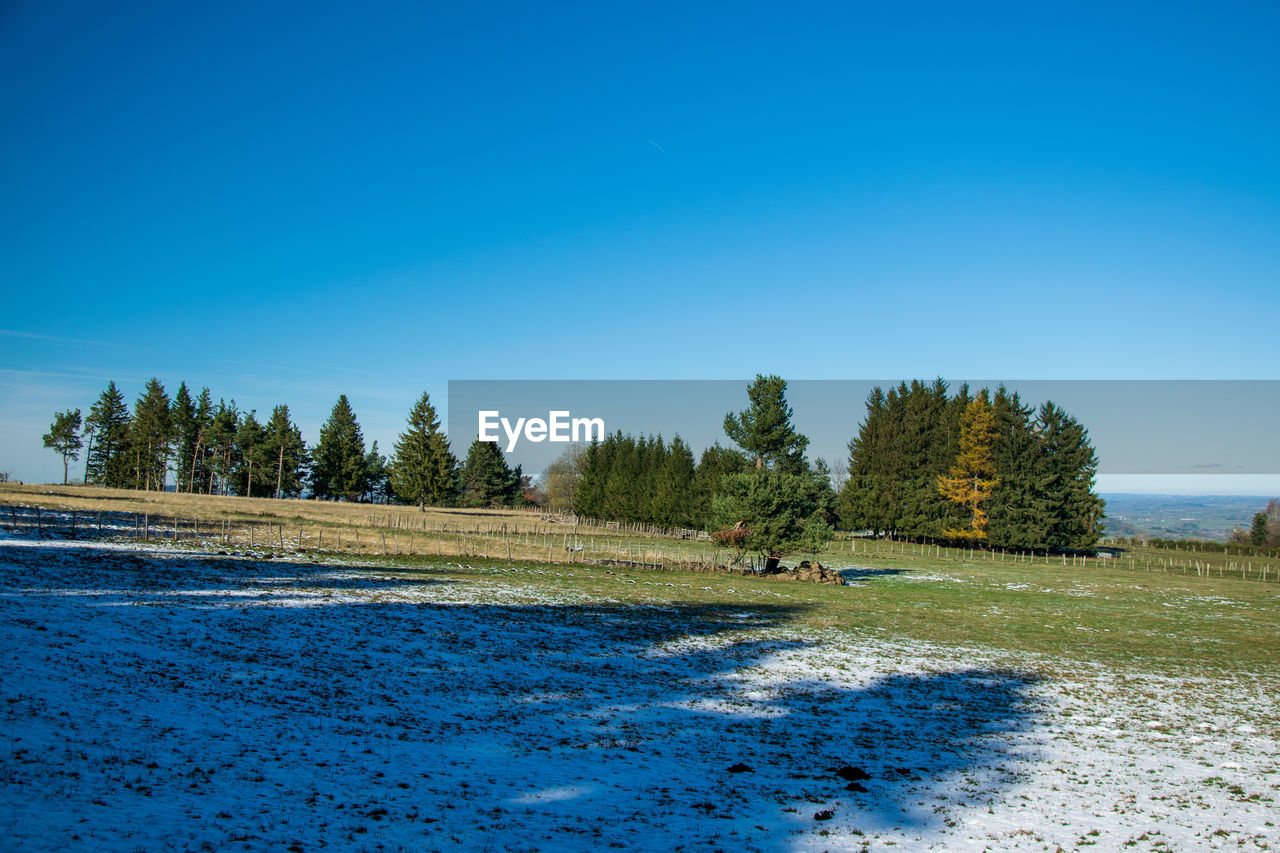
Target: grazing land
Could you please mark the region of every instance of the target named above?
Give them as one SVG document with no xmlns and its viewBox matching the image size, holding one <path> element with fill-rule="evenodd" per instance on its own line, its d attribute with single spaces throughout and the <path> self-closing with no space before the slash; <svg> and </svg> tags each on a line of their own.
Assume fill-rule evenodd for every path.
<svg viewBox="0 0 1280 853">
<path fill-rule="evenodd" d="M 582 849 L 867 850 L 1276 849 L 1280 769 L 1277 646 L 1280 586 L 1237 577 L 1134 571 L 1111 563 L 1061 566 L 898 551 L 843 553 L 844 588 L 778 582 L 743 576 L 582 564 L 259 549 L 215 540 L 145 543 L 6 535 L 0 542 L 0 652 L 3 656 L 0 830 L 15 849 Z"/>
</svg>

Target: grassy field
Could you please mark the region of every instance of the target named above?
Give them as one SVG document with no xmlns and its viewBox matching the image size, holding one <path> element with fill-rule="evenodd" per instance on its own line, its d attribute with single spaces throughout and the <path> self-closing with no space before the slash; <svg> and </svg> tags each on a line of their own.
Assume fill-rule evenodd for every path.
<svg viewBox="0 0 1280 853">
<path fill-rule="evenodd" d="M 1248 580 L 1228 567 L 1242 558 L 1141 548 L 1109 560 L 982 553 L 902 543 L 838 540 L 821 559 L 843 570 L 849 586 L 835 587 L 780 582 L 737 575 L 689 571 L 693 561 L 715 555 L 711 543 L 624 535 L 602 529 L 578 530 L 528 512 L 432 509 L 426 512 L 378 506 L 128 492 L 97 489 L 0 485 L 0 501 L 55 509 L 197 516 L 217 535 L 216 518 L 259 524 L 255 548 L 296 553 L 299 540 L 306 554 L 321 561 L 358 561 L 411 576 L 462 578 L 475 571 L 510 571 L 557 594 L 576 592 L 623 603 L 725 606 L 783 600 L 797 623 L 884 639 L 901 638 L 955 647 L 978 646 L 1115 665 L 1225 671 L 1274 671 L 1280 621 L 1280 591 L 1273 566 L 1267 583 L 1259 582 L 1261 565 L 1254 565 Z M 582 563 L 614 554 L 665 563 L 660 573 L 635 566 Z M 191 543 L 182 527 L 178 547 L 208 547 L 208 541 Z M 249 541 L 242 535 L 227 546 L 245 550 Z M 163 542 L 168 536 L 160 525 L 152 535 Z M 326 547 L 317 547 L 322 528 Z"/>
</svg>

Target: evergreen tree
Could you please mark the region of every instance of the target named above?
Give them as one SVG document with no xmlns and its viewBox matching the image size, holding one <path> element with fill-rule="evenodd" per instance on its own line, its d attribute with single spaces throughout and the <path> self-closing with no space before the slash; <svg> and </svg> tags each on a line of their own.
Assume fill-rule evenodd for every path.
<svg viewBox="0 0 1280 853">
<path fill-rule="evenodd" d="M 656 524 L 685 527 L 694 524 L 693 509 L 695 465 L 692 451 L 677 435 L 667 448 L 655 473 L 653 494 L 649 516 Z"/>
<path fill-rule="evenodd" d="M 1257 513 L 1253 516 L 1249 539 L 1250 544 L 1254 546 L 1266 546 L 1269 536 L 1269 525 L 1266 511 Z"/>
<path fill-rule="evenodd" d="M 574 504 L 575 511 L 581 515 L 598 518 L 606 517 L 607 480 L 613 465 L 613 458 L 621 438 L 621 432 L 616 432 L 602 440 L 593 440 L 586 451 Z"/>
<path fill-rule="evenodd" d="M 927 538 L 941 535 L 967 524 L 973 535 L 973 508 L 948 500 L 937 484 L 953 476 L 948 467 L 964 453 L 960 445 L 964 418 L 974 399 L 965 385 L 949 398 L 946 385 L 940 378 L 932 383 L 903 382 L 886 392 L 877 386 L 867 398 L 867 413 L 849 447 L 848 479 L 840 495 L 840 518 L 845 527 L 888 534 Z M 1091 548 L 1101 533 L 1101 501 L 1092 491 L 1097 461 L 1084 428 L 1050 403 L 1038 415 L 1002 386 L 991 404 L 992 425 L 990 459 L 994 475 L 975 478 L 997 481 L 979 508 L 988 511 L 987 540 L 993 547 Z"/>
<path fill-rule="evenodd" d="M 270 494 L 275 479 L 268 474 L 272 471 L 273 461 L 267 441 L 267 431 L 257 419 L 255 410 L 249 410 L 241 419 L 233 438 L 233 460 L 231 480 L 231 493 L 246 497 L 262 497 Z"/>
<path fill-rule="evenodd" d="M 265 428 L 264 446 L 267 452 L 267 464 L 274 472 L 274 496 L 278 499 L 288 496 L 298 496 L 302 490 L 307 455 L 306 446 L 299 429 L 292 421 L 287 404 L 273 407 L 271 418 Z"/>
<path fill-rule="evenodd" d="M 617 435 L 611 457 L 611 465 L 606 478 L 603 514 L 606 518 L 627 521 L 641 521 L 639 496 L 640 482 L 643 472 L 642 450 L 639 442 L 630 436 Z"/>
<path fill-rule="evenodd" d="M 76 409 L 55 413 L 49 432 L 43 436 L 43 446 L 54 450 L 61 455 L 64 465 L 64 486 L 69 482 L 69 462 L 77 459 L 83 444 L 80 434 L 82 419 L 80 410 Z"/>
<path fill-rule="evenodd" d="M 371 503 L 388 503 L 391 495 L 387 457 L 379 452 L 376 439 L 365 457 L 364 464 L 364 492 L 361 499 Z"/>
<path fill-rule="evenodd" d="M 146 383 L 142 394 L 135 403 L 130 435 L 134 457 L 135 489 L 165 491 L 168 465 L 174 433 L 174 427 L 169 397 L 160 381 L 154 377 Z"/>
<path fill-rule="evenodd" d="M 208 452 L 204 459 L 208 479 L 206 493 L 224 495 L 232 493 L 234 475 L 236 439 L 240 426 L 240 416 L 234 400 L 228 403 L 220 399 L 217 409 L 213 412 L 206 441 Z"/>
<path fill-rule="evenodd" d="M 991 494 L 987 540 L 991 546 L 997 548 L 1046 548 L 1051 520 L 1048 504 L 1039 484 L 1044 466 L 1044 458 L 1040 451 L 1040 442 L 1034 427 L 1034 408 L 1023 405 L 1019 395 L 1000 385 L 995 393 L 992 404 L 995 431 L 992 454 L 999 481 Z"/>
<path fill-rule="evenodd" d="M 210 479 L 209 464 L 210 447 L 209 442 L 215 413 L 209 388 L 204 387 L 196 401 L 191 423 L 180 440 L 181 446 L 180 453 L 186 460 L 187 479 L 184 487 L 188 492 L 195 493 L 209 490 L 208 484 Z"/>
<path fill-rule="evenodd" d="M 1051 548 L 1091 549 L 1102 536 L 1105 502 L 1093 492 L 1097 466 L 1097 458 L 1086 431 L 1077 421 L 1051 402 L 1046 402 L 1039 411 L 1038 428 L 1044 464 L 1040 487 L 1050 506 L 1050 521 L 1046 544 Z"/>
<path fill-rule="evenodd" d="M 727 436 L 753 459 L 756 467 L 779 467 L 792 473 L 798 473 L 808 470 L 805 460 L 808 438 L 795 431 L 791 423 L 792 411 L 785 398 L 786 382 L 778 376 L 757 375 L 755 381 L 748 387 L 749 407 L 741 412 L 725 414 L 724 429 Z"/>
<path fill-rule="evenodd" d="M 695 471 L 692 489 L 691 507 L 692 521 L 697 527 L 709 527 L 712 521 L 712 506 L 715 496 L 719 493 L 721 484 L 725 476 L 746 470 L 749 461 L 741 452 L 715 444 L 703 451 Z"/>
<path fill-rule="evenodd" d="M 766 570 L 774 570 L 782 557 L 795 552 L 817 554 L 831 539 L 834 531 L 824 518 L 831 505 L 811 473 L 795 474 L 776 468 L 759 468 L 725 476 L 713 505 L 714 524 L 723 531 L 734 530 L 742 534 L 735 539 L 740 550 L 754 552 L 764 557 Z"/>
<path fill-rule="evenodd" d="M 425 391 L 409 412 L 407 427 L 395 443 L 390 470 L 391 488 L 401 500 L 417 504 L 422 511 L 429 504 L 435 506 L 444 505 L 453 492 L 454 473 L 457 463 L 450 450 L 435 409 Z"/>
<path fill-rule="evenodd" d="M 986 504 L 998 482 L 992 451 L 995 432 L 995 420 L 990 403 L 983 392 L 969 402 L 960 426 L 960 451 L 947 476 L 938 475 L 937 484 L 939 493 L 949 501 L 964 507 L 971 516 L 969 525 L 966 529 L 947 528 L 944 533 L 952 538 L 971 539 L 985 539 L 988 520 Z"/>
<path fill-rule="evenodd" d="M 86 482 L 111 488 L 127 488 L 127 461 L 124 453 L 128 438 L 130 415 L 123 396 L 112 380 L 91 409 L 85 423 L 91 427 L 95 439 L 87 453 Z"/>
<path fill-rule="evenodd" d="M 462 505 L 468 507 L 485 507 L 511 504 L 515 499 L 521 475 L 508 467 L 502 452 L 496 443 L 476 439 L 470 447 L 459 476 Z"/>
<path fill-rule="evenodd" d="M 174 434 L 175 478 L 175 491 L 180 492 L 187 490 L 192 479 L 191 469 L 194 459 L 197 429 L 195 405 L 184 380 L 175 394 L 171 408 Z"/>
<path fill-rule="evenodd" d="M 343 499 L 357 502 L 367 490 L 367 461 L 364 443 L 360 427 L 345 395 L 340 395 L 320 433 L 319 441 L 313 453 L 312 478 L 312 489 L 317 500 Z"/>
</svg>

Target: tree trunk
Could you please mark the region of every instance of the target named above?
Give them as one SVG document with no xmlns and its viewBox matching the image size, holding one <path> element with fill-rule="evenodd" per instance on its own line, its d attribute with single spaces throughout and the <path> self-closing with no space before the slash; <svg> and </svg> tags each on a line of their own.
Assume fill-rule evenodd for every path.
<svg viewBox="0 0 1280 853">
<path fill-rule="evenodd" d="M 276 499 L 281 499 L 282 470 L 283 468 L 283 451 L 284 447 L 282 443 L 280 448 L 278 465 L 277 482 L 276 492 L 275 495 Z"/>
<path fill-rule="evenodd" d="M 68 471 L 69 464 L 68 457 L 64 452 L 63 456 L 64 464 L 64 486 L 68 485 L 69 476 Z"/>
<path fill-rule="evenodd" d="M 191 469 L 189 477 L 189 493 L 194 493 L 194 478 L 196 467 L 201 445 L 201 436 L 198 435 L 192 458 Z"/>
</svg>

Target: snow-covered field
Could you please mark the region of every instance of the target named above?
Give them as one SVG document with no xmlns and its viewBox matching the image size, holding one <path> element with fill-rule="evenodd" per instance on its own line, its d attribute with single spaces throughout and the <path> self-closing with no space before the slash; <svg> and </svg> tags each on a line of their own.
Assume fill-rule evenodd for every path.
<svg viewBox="0 0 1280 853">
<path fill-rule="evenodd" d="M 534 566 L 418 573 L 117 546 L 0 538 L 0 839 L 14 850 L 461 849 L 836 850 L 1275 849 L 1280 833 L 1276 673 L 1184 679 L 973 649 L 945 648 L 796 627 L 785 596 L 758 596 L 762 604 L 629 604 L 626 596 L 557 593 Z"/>
</svg>

